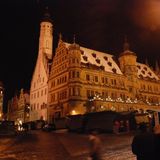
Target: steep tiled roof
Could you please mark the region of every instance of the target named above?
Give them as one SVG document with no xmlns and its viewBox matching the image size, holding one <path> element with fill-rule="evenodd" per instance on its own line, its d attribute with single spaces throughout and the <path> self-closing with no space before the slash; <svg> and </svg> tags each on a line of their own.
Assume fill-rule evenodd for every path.
<svg viewBox="0 0 160 160">
<path fill-rule="evenodd" d="M 113 73 L 122 74 L 122 73 L 120 69 L 116 63 L 113 59 L 113 55 L 112 55 L 105 53 L 97 51 L 83 47 L 80 47 L 81 51 L 82 51 L 81 56 L 81 62 L 83 63 L 87 63 L 85 64 L 89 63 L 100 67 L 101 66 L 103 66 L 105 71 Z M 67 48 L 68 48 L 70 44 L 71 45 L 72 44 L 66 43 L 65 43 Z"/>
<path fill-rule="evenodd" d="M 105 71 L 113 73 L 122 74 L 123 74 L 120 69 L 119 67 L 113 59 L 113 55 L 102 52 L 101 52 L 94 50 L 83 47 L 80 47 L 81 51 L 81 62 L 87 64 L 87 63 L 95 65 L 101 67 L 99 66 L 103 66 Z M 138 73 L 137 74 L 138 78 L 148 78 L 158 80 L 160 80 L 159 78 L 147 65 L 140 63 L 137 62 L 137 69 Z M 125 54 L 134 54 L 134 53 L 130 51 L 126 51 Z M 65 44 L 68 49 L 71 44 L 67 43 L 66 43 Z"/>
<path fill-rule="evenodd" d="M 137 63 L 138 75 L 139 78 L 148 78 L 152 79 L 159 80 L 158 76 L 146 65 L 145 64 Z"/>
</svg>

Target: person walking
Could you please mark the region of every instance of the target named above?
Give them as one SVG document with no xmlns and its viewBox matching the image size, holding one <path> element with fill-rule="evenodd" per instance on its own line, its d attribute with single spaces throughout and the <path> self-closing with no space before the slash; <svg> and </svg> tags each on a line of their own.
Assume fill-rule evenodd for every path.
<svg viewBox="0 0 160 160">
<path fill-rule="evenodd" d="M 102 145 L 101 147 L 102 144 L 100 139 L 97 134 L 99 134 L 95 131 L 94 131 L 89 135 L 90 149 L 90 159 L 93 160 L 102 160 L 101 155 L 101 149 Z"/>
</svg>

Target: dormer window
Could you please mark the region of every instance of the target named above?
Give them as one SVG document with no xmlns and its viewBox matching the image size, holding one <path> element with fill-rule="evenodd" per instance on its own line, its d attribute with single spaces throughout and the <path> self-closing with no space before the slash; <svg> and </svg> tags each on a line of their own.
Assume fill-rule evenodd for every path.
<svg viewBox="0 0 160 160">
<path fill-rule="evenodd" d="M 142 68 L 138 65 L 136 66 L 140 69 Z"/>
<path fill-rule="evenodd" d="M 96 54 L 94 53 L 92 53 L 92 55 L 95 59 L 96 58 Z"/>
<path fill-rule="evenodd" d="M 112 66 L 112 63 L 110 62 L 107 63 L 109 64 L 107 65 Z"/>
<path fill-rule="evenodd" d="M 107 62 L 108 61 L 108 57 L 104 56 L 104 58 Z"/>
<path fill-rule="evenodd" d="M 150 72 L 147 73 L 151 76 L 152 76 L 152 73 Z"/>
<path fill-rule="evenodd" d="M 104 70 L 105 68 L 102 64 L 100 67 L 101 70 Z"/>
<path fill-rule="evenodd" d="M 87 56 L 83 56 L 84 61 L 88 61 L 88 57 Z"/>
<path fill-rule="evenodd" d="M 116 68 L 114 68 L 112 69 L 113 73 L 117 73 L 117 72 Z"/>
<path fill-rule="evenodd" d="M 96 59 L 96 61 L 99 65 L 100 63 L 100 59 Z"/>
<path fill-rule="evenodd" d="M 145 68 L 143 69 L 147 71 L 147 67 L 143 67 Z"/>
<path fill-rule="evenodd" d="M 145 71 L 143 69 L 142 73 L 145 74 Z"/>
</svg>

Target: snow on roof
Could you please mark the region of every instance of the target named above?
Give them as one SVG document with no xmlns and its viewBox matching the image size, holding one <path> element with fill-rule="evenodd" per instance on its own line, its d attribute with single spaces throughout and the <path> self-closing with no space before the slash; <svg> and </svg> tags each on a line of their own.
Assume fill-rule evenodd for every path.
<svg viewBox="0 0 160 160">
<path fill-rule="evenodd" d="M 143 77 L 144 78 L 149 78 L 159 80 L 158 76 L 146 65 L 145 64 L 137 63 L 138 75 L 139 78 Z"/>
<path fill-rule="evenodd" d="M 86 64 L 88 63 L 98 66 L 103 66 L 105 71 L 113 73 L 122 74 L 121 70 L 120 69 L 116 63 L 113 59 L 113 55 L 108 54 L 103 52 L 101 52 L 94 50 L 83 47 L 80 46 L 81 51 L 82 49 L 81 58 L 81 62 Z M 65 43 L 65 44 L 67 48 L 72 44 L 67 43 Z"/>
</svg>

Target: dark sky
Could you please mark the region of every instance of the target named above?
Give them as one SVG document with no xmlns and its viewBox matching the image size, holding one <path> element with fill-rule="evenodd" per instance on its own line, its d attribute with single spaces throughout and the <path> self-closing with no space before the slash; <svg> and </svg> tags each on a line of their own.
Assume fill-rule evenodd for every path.
<svg viewBox="0 0 160 160">
<path fill-rule="evenodd" d="M 127 35 L 131 50 L 137 54 L 139 62 L 145 62 L 145 59 L 148 59 L 149 64 L 154 67 L 156 60 L 160 61 L 159 55 L 160 49 L 160 6 L 160 2 L 157 0 L 13 0 L 0 0 L 0 36 L 1 40 L 0 55 L 0 80 L 3 81 L 5 89 L 5 103 L 11 97 L 13 96 L 15 91 L 21 88 L 28 89 L 30 88 L 30 82 L 37 56 L 38 50 L 39 28 L 40 20 L 42 16 L 45 6 L 48 6 L 54 23 L 54 46 L 56 46 L 58 34 L 61 32 L 65 41 L 72 42 L 74 33 L 76 36 L 76 42 L 85 47 L 109 53 L 115 55 L 116 57 L 123 51 L 123 43 L 125 35 Z"/>
</svg>

